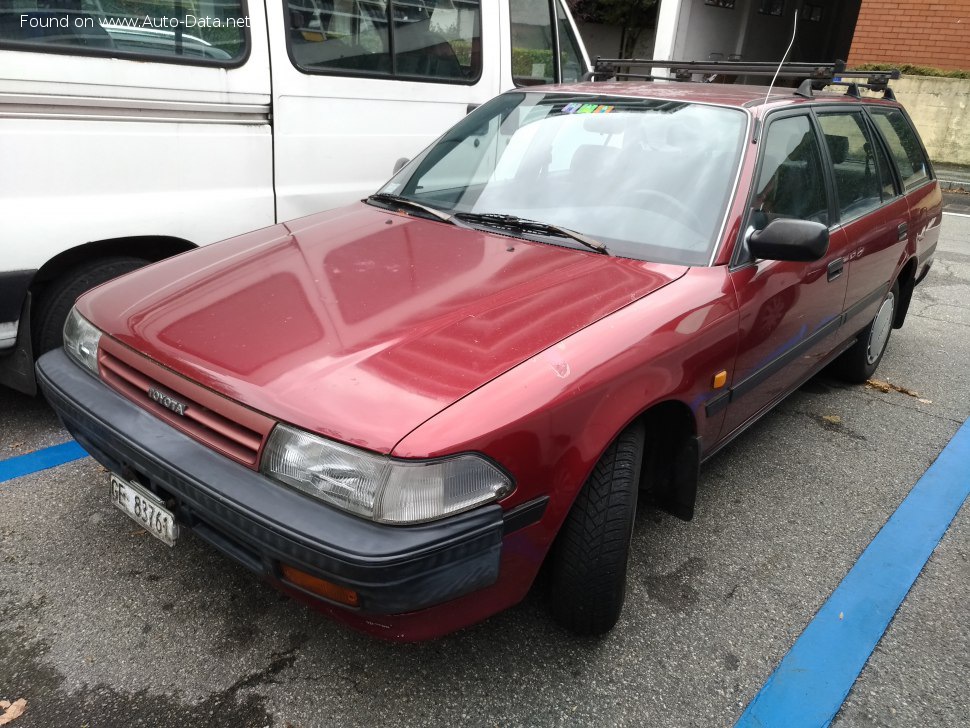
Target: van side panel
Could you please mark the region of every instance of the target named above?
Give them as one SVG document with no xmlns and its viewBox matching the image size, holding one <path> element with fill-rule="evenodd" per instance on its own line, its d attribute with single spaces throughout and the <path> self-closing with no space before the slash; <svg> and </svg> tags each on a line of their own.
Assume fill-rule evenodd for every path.
<svg viewBox="0 0 970 728">
<path fill-rule="evenodd" d="M 353 76 L 297 69 L 287 46 L 287 20 L 283 16 L 283 2 L 268 2 L 267 9 L 271 27 L 270 40 L 273 76 L 277 208 L 280 221 L 347 204 L 375 192 L 392 174 L 396 160 L 413 157 L 467 113 L 470 106 L 481 104 L 509 86 L 501 81 L 502 62 L 500 58 L 508 30 L 501 22 L 505 0 L 481 0 L 482 71 L 477 80 L 412 80 L 363 71 Z M 318 49 L 291 37 L 290 44 L 302 57 L 315 51 L 320 55 L 331 40 L 316 43 Z"/>
<path fill-rule="evenodd" d="M 272 143 L 267 40 L 262 4 L 251 3 L 250 55 L 238 68 L 221 68 L 42 52 L 0 50 L 0 159 L 4 160 L 0 184 L 2 270 L 37 269 L 60 252 L 91 241 L 144 236 L 167 236 L 202 245 L 275 222 L 272 176 Z M 135 243 L 130 255 L 139 255 Z"/>
</svg>

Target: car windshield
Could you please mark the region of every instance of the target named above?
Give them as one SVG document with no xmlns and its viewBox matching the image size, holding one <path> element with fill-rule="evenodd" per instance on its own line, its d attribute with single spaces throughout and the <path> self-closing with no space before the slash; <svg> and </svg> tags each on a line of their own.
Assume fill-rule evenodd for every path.
<svg viewBox="0 0 970 728">
<path fill-rule="evenodd" d="M 508 216 L 564 228 L 603 244 L 610 254 L 644 260 L 692 265 L 707 265 L 722 224 L 736 177 L 747 121 L 743 111 L 678 101 L 563 93 L 509 92 L 480 107 L 397 173 L 381 191 L 451 214 L 469 224 L 501 228 L 504 233 L 575 246 L 577 242 L 561 235 L 552 239 L 538 226 L 510 226 Z"/>
</svg>

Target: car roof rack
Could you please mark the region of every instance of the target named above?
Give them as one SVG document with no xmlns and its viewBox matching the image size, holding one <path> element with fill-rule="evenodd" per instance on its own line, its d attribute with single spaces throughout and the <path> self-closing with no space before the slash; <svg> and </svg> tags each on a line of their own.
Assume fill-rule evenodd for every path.
<svg viewBox="0 0 970 728">
<path fill-rule="evenodd" d="M 794 94 L 808 98 L 814 98 L 814 92 L 827 85 L 847 86 L 846 95 L 861 98 L 861 89 L 884 92 L 883 98 L 895 100 L 895 95 L 889 87 L 889 81 L 901 78 L 899 69 L 876 71 L 846 69 L 845 61 L 840 60 L 825 63 L 801 62 L 779 64 L 774 62 L 716 61 L 681 61 L 650 59 L 606 59 L 597 57 L 593 69 L 584 75 L 584 80 L 591 81 L 611 79 L 658 80 L 690 82 L 695 74 L 713 74 L 699 82 L 710 82 L 719 75 L 734 75 L 757 76 L 804 79 Z M 652 75 L 653 68 L 663 68 L 671 72 L 669 76 Z M 652 70 L 648 73 L 638 72 L 637 68 Z"/>
</svg>

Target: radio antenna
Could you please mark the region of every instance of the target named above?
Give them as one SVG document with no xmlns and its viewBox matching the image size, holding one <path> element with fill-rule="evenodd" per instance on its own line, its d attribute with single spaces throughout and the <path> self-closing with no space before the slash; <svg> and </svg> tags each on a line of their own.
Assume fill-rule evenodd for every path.
<svg viewBox="0 0 970 728">
<path fill-rule="evenodd" d="M 773 77 L 766 94 L 764 103 L 767 103 L 771 92 L 779 74 L 793 46 L 797 32 L 797 27 L 798 15 L 800 11 L 799 7 L 796 4 L 792 37 L 787 49 Z"/>
</svg>

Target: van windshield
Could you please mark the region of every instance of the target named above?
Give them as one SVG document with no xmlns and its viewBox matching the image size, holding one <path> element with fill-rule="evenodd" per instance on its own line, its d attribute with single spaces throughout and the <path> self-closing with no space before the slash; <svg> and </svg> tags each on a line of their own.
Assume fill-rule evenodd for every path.
<svg viewBox="0 0 970 728">
<path fill-rule="evenodd" d="M 735 182 L 746 125 L 746 115 L 739 110 L 675 101 L 564 93 L 510 92 L 490 101 L 464 119 L 392 178 L 380 192 L 400 196 L 447 213 L 510 216 L 570 229 L 604 244 L 611 254 L 645 260 L 702 266 L 709 262 Z"/>
</svg>

